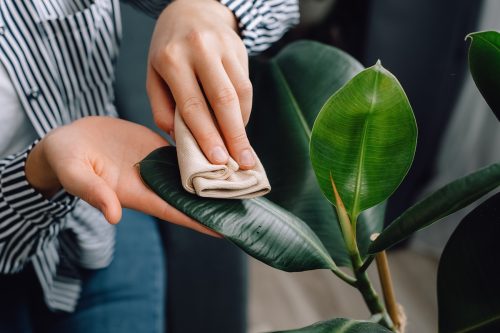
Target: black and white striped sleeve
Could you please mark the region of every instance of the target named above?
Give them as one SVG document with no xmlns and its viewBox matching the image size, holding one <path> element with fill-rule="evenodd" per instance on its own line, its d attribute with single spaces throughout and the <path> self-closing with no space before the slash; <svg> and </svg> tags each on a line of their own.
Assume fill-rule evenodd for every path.
<svg viewBox="0 0 500 333">
<path fill-rule="evenodd" d="M 140 10 L 146 14 L 154 18 L 158 17 L 166 6 L 172 1 L 170 0 L 122 0 L 122 2 L 127 3 Z"/>
<path fill-rule="evenodd" d="M 220 2 L 228 7 L 234 14 L 238 20 L 241 37 L 250 55 L 264 51 L 283 36 L 290 28 L 298 24 L 300 19 L 298 0 L 220 0 Z"/>
<path fill-rule="evenodd" d="M 40 253 L 45 247 L 57 237 L 62 226 L 64 215 L 71 211 L 76 201 L 74 197 L 62 191 L 50 200 L 46 199 L 28 183 L 25 173 L 25 164 L 28 154 L 34 146 L 36 142 L 24 151 L 0 160 L 0 274 L 14 273 L 22 269 L 24 265 L 35 255 Z"/>
<path fill-rule="evenodd" d="M 234 14 L 238 21 L 241 37 L 250 55 L 259 53 L 265 50 L 278 40 L 292 27 L 298 24 L 300 18 L 298 0 L 218 0 L 223 4 L 229 8 Z M 131 0 L 124 0 L 152 16 L 157 17 L 170 1 L 166 0 L 149 0 L 145 1 Z"/>
</svg>

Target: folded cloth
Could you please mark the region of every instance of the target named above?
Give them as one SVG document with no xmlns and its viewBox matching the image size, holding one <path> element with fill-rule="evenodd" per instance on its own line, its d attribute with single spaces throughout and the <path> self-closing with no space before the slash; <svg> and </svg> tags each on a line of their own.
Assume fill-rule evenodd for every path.
<svg viewBox="0 0 500 333">
<path fill-rule="evenodd" d="M 177 154 L 181 177 L 182 184 L 185 190 L 191 193 L 195 193 L 201 197 L 242 199 L 253 198 L 267 194 L 271 188 L 264 169 L 260 161 L 254 151 L 252 150 L 257 165 L 251 170 L 240 170 L 237 162 L 230 157 L 227 165 L 217 165 L 210 163 L 207 159 L 180 115 L 176 110 L 175 115 L 175 137 L 177 150 Z"/>
</svg>

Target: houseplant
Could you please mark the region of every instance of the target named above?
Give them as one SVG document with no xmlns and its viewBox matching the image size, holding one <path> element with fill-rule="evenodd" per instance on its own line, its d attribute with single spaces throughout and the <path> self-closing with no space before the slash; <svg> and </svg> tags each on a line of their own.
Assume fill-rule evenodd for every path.
<svg viewBox="0 0 500 333">
<path fill-rule="evenodd" d="M 384 250 L 422 228 L 468 205 L 500 185 L 500 164 L 494 164 L 449 184 L 407 210 L 383 231 L 384 202 L 399 185 L 411 165 L 415 148 L 417 132 L 411 107 L 398 80 L 378 63 L 366 70 L 348 55 L 334 48 L 312 42 L 302 41 L 291 45 L 271 60 L 255 60 L 252 65 L 255 100 L 252 124 L 248 131 L 255 149 L 265 165 L 274 190 L 267 198 L 238 201 L 199 198 L 184 191 L 180 183 L 175 148 L 165 147 L 153 152 L 140 163 L 140 172 L 146 184 L 170 204 L 216 231 L 254 257 L 273 267 L 287 271 L 327 269 L 360 291 L 373 316 L 369 321 L 335 319 L 297 330 L 303 332 L 380 332 L 403 330 L 404 319 L 396 301 L 391 296 Z M 478 274 L 466 269 L 478 265 L 490 268 L 496 266 L 487 262 L 498 258 L 493 250 L 488 251 L 494 243 L 477 241 L 473 237 L 490 238 L 498 228 L 496 209 L 500 201 L 496 195 L 468 216 L 450 239 L 439 268 L 439 286 L 440 331 L 447 332 L 490 329 L 499 323 L 500 307 L 491 271 L 484 269 Z M 497 32 L 471 33 L 470 61 L 472 73 L 482 93 L 498 115 L 497 87 L 500 81 L 500 39 Z M 478 310 L 470 311 L 455 300 L 458 291 L 484 281 L 490 281 L 490 294 L 471 288 L 465 300 L 477 300 Z M 378 258 L 385 303 L 374 289 L 365 272 L 374 258 Z M 469 256 L 456 258 L 464 238 L 473 238 L 467 245 Z M 460 276 L 455 274 L 462 259 L 471 264 L 462 268 Z M 481 232 L 471 233 L 475 223 L 481 223 Z M 339 266 L 351 268 L 352 273 L 341 270 Z M 446 283 L 454 280 L 453 289 Z"/>
</svg>

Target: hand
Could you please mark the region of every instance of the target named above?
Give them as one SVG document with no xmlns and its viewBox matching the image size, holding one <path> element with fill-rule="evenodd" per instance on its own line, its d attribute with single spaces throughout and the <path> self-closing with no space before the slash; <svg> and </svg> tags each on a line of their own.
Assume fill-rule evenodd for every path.
<svg viewBox="0 0 500 333">
<path fill-rule="evenodd" d="M 121 206 L 141 211 L 145 213 L 213 236 L 217 234 L 191 219 L 165 202 L 143 184 L 135 165 L 154 149 L 168 144 L 164 139 L 145 127 L 122 120 L 108 117 L 87 117 L 52 131 L 41 140 L 29 154 L 25 168 L 27 181 L 46 196 L 51 196 L 62 187 L 68 192 L 84 200 L 101 211 L 110 223 L 118 223 L 122 215 Z"/>
<path fill-rule="evenodd" d="M 229 9 L 215 0 L 176 0 L 171 3 L 158 18 L 150 47 L 148 65 L 147 88 L 156 124 L 163 130 L 172 135 L 174 112 L 176 106 L 207 158 L 214 164 L 225 164 L 228 160 L 228 152 L 238 163 L 242 169 L 251 169 L 255 164 L 245 129 L 252 108 L 252 87 L 249 77 L 247 52 L 237 32 L 236 19 Z M 214 113 L 212 117 L 207 100 Z"/>
</svg>

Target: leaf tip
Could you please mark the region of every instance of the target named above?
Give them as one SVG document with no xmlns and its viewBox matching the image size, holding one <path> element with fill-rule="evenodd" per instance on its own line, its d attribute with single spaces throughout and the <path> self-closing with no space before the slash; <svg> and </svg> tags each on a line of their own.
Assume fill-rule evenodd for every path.
<svg viewBox="0 0 500 333">
<path fill-rule="evenodd" d="M 378 71 L 382 71 L 384 70 L 384 66 L 383 68 L 382 63 L 380 59 L 378 59 L 373 67 L 373 68 Z"/>
<path fill-rule="evenodd" d="M 381 73 L 385 75 L 392 75 L 382 64 L 381 60 L 379 58 L 376 63 L 370 68 L 377 72 Z"/>
</svg>

